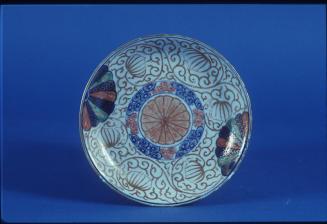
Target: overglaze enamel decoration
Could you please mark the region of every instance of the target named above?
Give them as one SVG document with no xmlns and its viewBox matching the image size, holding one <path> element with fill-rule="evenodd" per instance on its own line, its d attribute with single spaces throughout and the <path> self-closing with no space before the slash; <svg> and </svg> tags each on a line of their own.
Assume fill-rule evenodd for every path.
<svg viewBox="0 0 327 224">
<path fill-rule="evenodd" d="M 216 190 L 233 175 L 245 154 L 251 133 L 251 109 L 250 100 L 241 78 L 229 62 L 219 53 L 205 44 L 191 38 L 175 35 L 154 35 L 129 42 L 110 54 L 93 73 L 84 91 L 80 109 L 80 131 L 83 147 L 92 166 L 101 179 L 116 191 L 131 199 L 148 205 L 167 206 L 186 204 L 202 198 Z"/>
</svg>

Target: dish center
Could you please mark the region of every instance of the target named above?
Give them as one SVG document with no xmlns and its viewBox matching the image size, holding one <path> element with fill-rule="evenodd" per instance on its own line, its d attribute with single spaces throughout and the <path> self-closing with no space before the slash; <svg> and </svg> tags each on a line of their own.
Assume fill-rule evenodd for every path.
<svg viewBox="0 0 327 224">
<path fill-rule="evenodd" d="M 196 147 L 200 140 L 204 130 L 204 115 L 202 103 L 192 90 L 181 84 L 176 82 L 164 81 L 150 82 L 144 86 L 135 93 L 128 105 L 126 113 L 126 125 L 129 137 L 131 141 L 138 150 L 147 156 L 160 160 L 170 160 L 180 158 Z"/>
<path fill-rule="evenodd" d="M 177 97 L 170 95 L 160 95 L 152 98 L 146 102 L 140 114 L 140 126 L 144 136 L 150 141 L 155 144 L 166 146 L 177 144 L 185 137 L 188 132 L 190 128 L 191 120 L 191 115 L 184 102 Z"/>
</svg>

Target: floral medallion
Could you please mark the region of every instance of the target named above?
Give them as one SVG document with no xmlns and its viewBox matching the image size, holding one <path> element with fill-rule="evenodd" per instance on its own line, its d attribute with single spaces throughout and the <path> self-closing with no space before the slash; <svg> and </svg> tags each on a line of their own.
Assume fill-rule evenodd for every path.
<svg viewBox="0 0 327 224">
<path fill-rule="evenodd" d="M 94 71 L 85 89 L 80 109 L 80 130 L 82 142 L 86 155 L 95 171 L 107 185 L 127 197 L 138 202 L 158 206 L 171 206 L 189 203 L 205 197 L 219 188 L 233 175 L 245 155 L 251 132 L 251 109 L 250 100 L 241 78 L 229 62 L 219 53 L 205 44 L 193 39 L 176 35 L 155 35 L 131 41 L 110 54 Z"/>
<path fill-rule="evenodd" d="M 127 110 L 127 119 L 126 123 L 129 131 L 129 136 L 131 141 L 140 151 L 146 155 L 156 159 L 176 159 L 181 157 L 186 153 L 192 150 L 198 143 L 203 133 L 204 125 L 203 107 L 200 101 L 192 91 L 183 85 L 176 82 L 159 81 L 150 83 L 146 85 L 134 95 L 129 104 Z"/>
</svg>

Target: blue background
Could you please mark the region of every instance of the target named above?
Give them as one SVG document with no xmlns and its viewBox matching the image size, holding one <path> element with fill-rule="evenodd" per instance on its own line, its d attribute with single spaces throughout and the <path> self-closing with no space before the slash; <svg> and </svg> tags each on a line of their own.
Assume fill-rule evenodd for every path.
<svg viewBox="0 0 327 224">
<path fill-rule="evenodd" d="M 324 5 L 254 5 L 76 5 L 54 6 L 48 5 L 2 6 L 1 16 L 2 20 L 3 93 L 2 202 L 1 206 L 2 218 L 6 221 L 203 221 L 327 220 L 326 85 L 326 17 Z M 99 62 L 120 45 L 137 37 L 159 33 L 168 33 L 184 35 L 198 39 L 217 49 L 233 64 L 240 74 L 250 94 L 253 110 L 253 131 L 248 152 L 238 171 L 222 188 L 206 198 L 190 205 L 172 208 L 160 208 L 145 206 L 128 200 L 109 189 L 96 175 L 88 163 L 80 142 L 78 127 L 79 102 L 86 82 Z"/>
</svg>

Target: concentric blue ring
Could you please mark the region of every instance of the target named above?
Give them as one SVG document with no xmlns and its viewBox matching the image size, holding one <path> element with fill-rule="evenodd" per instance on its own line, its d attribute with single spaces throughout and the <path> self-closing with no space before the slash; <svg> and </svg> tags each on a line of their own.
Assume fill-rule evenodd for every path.
<svg viewBox="0 0 327 224">
<path fill-rule="evenodd" d="M 149 83 L 139 90 L 132 98 L 127 108 L 126 115 L 126 123 L 129 136 L 130 139 L 137 149 L 147 156 L 151 157 L 158 160 L 163 159 L 167 159 L 161 154 L 161 149 L 164 149 L 163 145 L 153 143 L 145 137 L 139 126 L 138 115 L 141 111 L 141 109 L 148 100 L 159 94 L 165 94 L 174 96 L 181 99 L 186 105 L 191 113 L 191 118 L 190 129 L 187 133 L 186 137 L 174 147 L 175 152 L 172 159 L 178 159 L 196 147 L 200 140 L 204 131 L 204 117 L 203 106 L 200 100 L 192 90 L 177 82 L 163 81 L 158 81 Z M 163 82 L 170 88 L 168 89 L 158 89 Z"/>
</svg>

